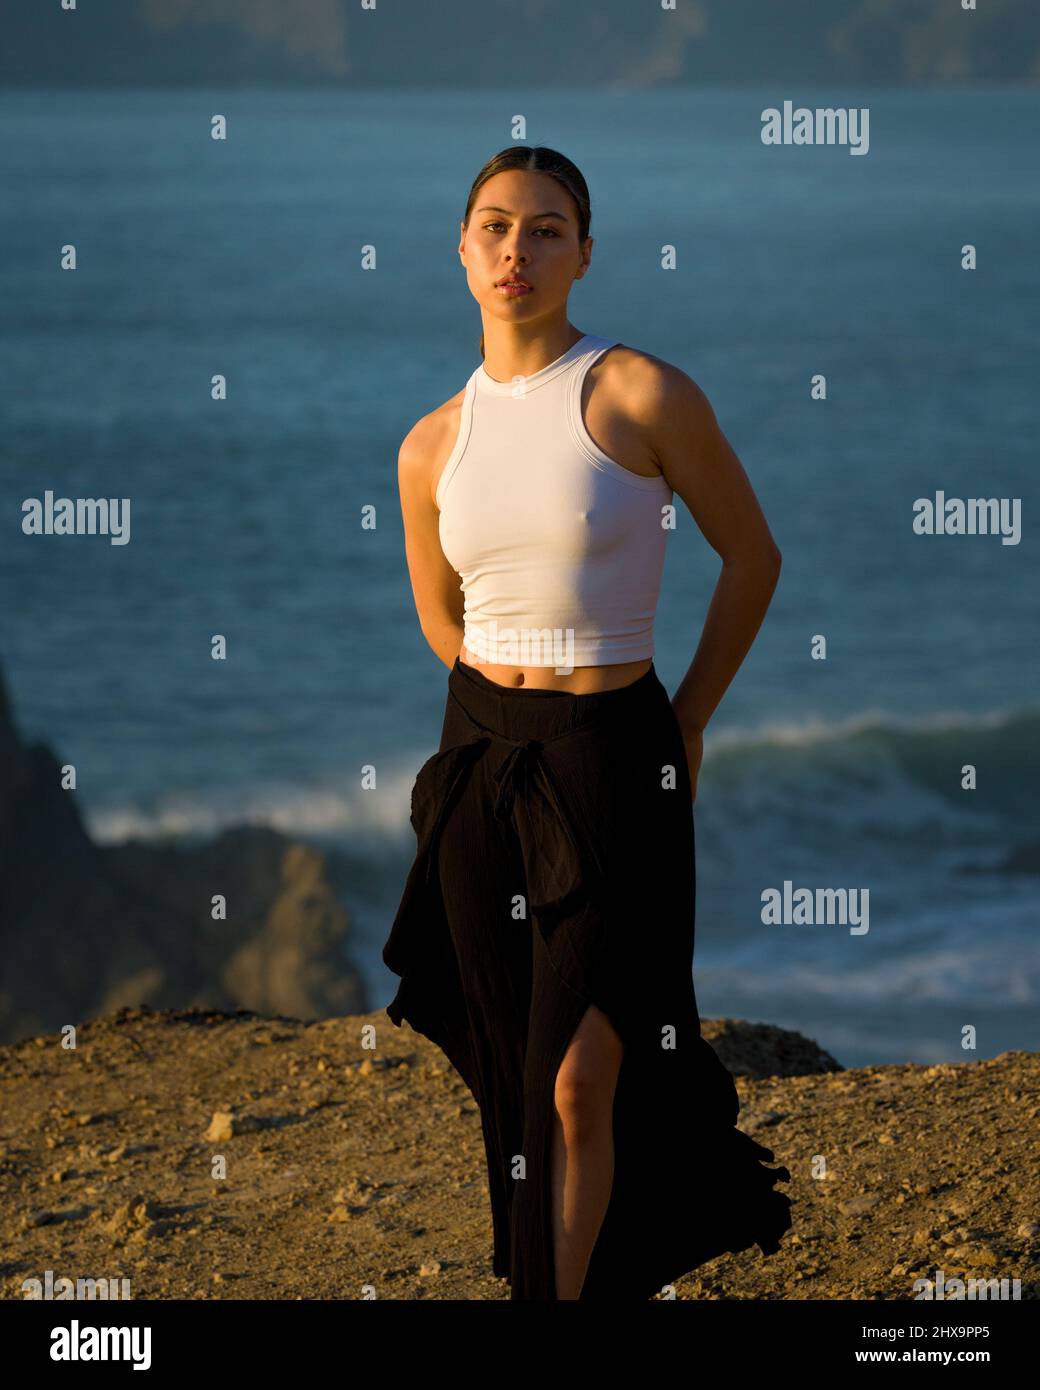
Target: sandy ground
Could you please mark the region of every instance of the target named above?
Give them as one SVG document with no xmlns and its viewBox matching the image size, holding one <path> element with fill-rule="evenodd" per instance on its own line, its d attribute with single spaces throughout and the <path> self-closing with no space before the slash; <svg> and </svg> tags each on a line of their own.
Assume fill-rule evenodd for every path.
<svg viewBox="0 0 1040 1390">
<path fill-rule="evenodd" d="M 146 1299 L 506 1299 L 510 1286 L 490 1273 L 491 1229 L 479 1112 L 464 1083 L 426 1038 L 391 1024 L 382 1011 L 312 1023 L 240 1012 L 125 1010 L 81 1026 L 73 1050 L 54 1034 L 0 1047 L 0 1220 L 3 1232 L 2 1297 L 23 1298 L 26 1278 L 129 1278 L 131 1296 Z M 1039 1297 L 1040 1213 L 1040 1054 L 1015 1052 L 953 1066 L 888 1066 L 736 1080 L 742 1106 L 739 1126 L 768 1146 L 790 1171 L 794 1228 L 768 1260 L 756 1249 L 715 1259 L 675 1284 L 679 1299 L 913 1299 L 915 1278 L 1019 1279 L 1022 1300 Z M 704 1021 L 704 1033 L 734 1070 L 720 1042 L 740 1024 Z"/>
</svg>

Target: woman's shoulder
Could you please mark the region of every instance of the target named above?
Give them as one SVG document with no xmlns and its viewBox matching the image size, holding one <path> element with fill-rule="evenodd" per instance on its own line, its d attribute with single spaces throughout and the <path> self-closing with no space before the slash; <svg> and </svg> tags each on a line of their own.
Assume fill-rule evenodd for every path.
<svg viewBox="0 0 1040 1390">
<path fill-rule="evenodd" d="M 617 342 L 601 355 L 590 368 L 590 373 L 608 396 L 636 419 L 662 418 L 676 408 L 708 405 L 707 398 L 698 383 L 682 368 L 653 354 L 624 343 Z"/>
<path fill-rule="evenodd" d="M 439 437 L 453 428 L 457 431 L 462 404 L 465 396 L 466 388 L 462 387 L 456 394 L 416 420 L 404 438 L 401 445 L 402 451 L 428 450 L 431 444 L 436 444 Z"/>
<path fill-rule="evenodd" d="M 467 390 L 464 386 L 452 397 L 419 418 L 401 441 L 398 458 L 399 470 L 403 478 L 420 479 L 426 482 L 432 495 L 435 489 L 437 479 L 453 448 L 459 431 L 462 404 Z"/>
</svg>

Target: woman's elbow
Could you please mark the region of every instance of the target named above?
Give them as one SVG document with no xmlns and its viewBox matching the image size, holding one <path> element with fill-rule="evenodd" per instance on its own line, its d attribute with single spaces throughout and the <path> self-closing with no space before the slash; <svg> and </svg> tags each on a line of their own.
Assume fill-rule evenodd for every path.
<svg viewBox="0 0 1040 1390">
<path fill-rule="evenodd" d="M 724 566 L 737 567 L 760 572 L 776 578 L 779 574 L 782 562 L 782 556 L 778 547 L 771 540 L 764 543 L 746 543 L 737 548 L 721 552 Z"/>
</svg>

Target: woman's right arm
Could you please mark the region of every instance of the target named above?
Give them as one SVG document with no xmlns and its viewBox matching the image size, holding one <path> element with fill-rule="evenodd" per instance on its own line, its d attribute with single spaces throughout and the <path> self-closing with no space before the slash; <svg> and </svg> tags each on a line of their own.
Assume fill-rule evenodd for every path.
<svg viewBox="0 0 1040 1390">
<path fill-rule="evenodd" d="M 463 598 L 459 576 L 449 564 L 442 551 L 438 529 L 439 515 L 434 499 L 437 480 L 451 450 L 458 424 L 457 413 L 453 423 L 450 411 L 443 407 L 421 418 L 402 441 L 398 458 L 398 480 L 405 537 L 406 560 L 421 631 L 437 657 L 450 669 L 461 650 L 463 639 Z"/>
</svg>

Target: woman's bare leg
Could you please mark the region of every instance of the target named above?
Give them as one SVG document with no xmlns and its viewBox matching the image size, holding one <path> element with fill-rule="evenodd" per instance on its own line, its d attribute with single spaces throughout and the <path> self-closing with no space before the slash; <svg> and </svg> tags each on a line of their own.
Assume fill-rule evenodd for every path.
<svg viewBox="0 0 1040 1390">
<path fill-rule="evenodd" d="M 590 1005 L 578 1027 L 561 1064 L 555 1083 L 552 1147 L 552 1201 L 555 1279 L 558 1300 L 578 1300 L 589 1262 L 609 1201 L 614 1177 L 613 1102 L 623 1051 L 622 1042 L 604 1012 Z"/>
</svg>

